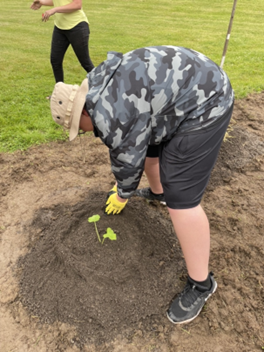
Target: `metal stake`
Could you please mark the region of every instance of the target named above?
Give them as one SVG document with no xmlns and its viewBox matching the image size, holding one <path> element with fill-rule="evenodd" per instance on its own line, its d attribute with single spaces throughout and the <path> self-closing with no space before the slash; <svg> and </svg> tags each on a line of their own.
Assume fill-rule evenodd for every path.
<svg viewBox="0 0 264 352">
<path fill-rule="evenodd" d="M 231 30 L 234 17 L 236 6 L 237 0 L 234 0 L 233 7 L 230 20 L 228 29 L 225 43 L 223 51 L 222 58 L 221 62 L 220 67 L 223 68 L 224 63 L 227 50 L 230 37 Z"/>
</svg>

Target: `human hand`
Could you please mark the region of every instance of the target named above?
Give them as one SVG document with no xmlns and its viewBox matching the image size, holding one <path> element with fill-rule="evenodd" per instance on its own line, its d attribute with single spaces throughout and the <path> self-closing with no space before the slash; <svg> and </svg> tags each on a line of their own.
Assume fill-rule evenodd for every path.
<svg viewBox="0 0 264 352">
<path fill-rule="evenodd" d="M 32 3 L 30 8 L 34 10 L 37 10 L 41 8 L 42 4 L 41 5 L 40 0 L 34 0 L 34 2 Z"/>
<path fill-rule="evenodd" d="M 128 200 L 123 199 L 118 196 L 117 193 L 112 193 L 108 198 L 106 202 L 106 206 L 105 211 L 109 216 L 112 212 L 114 214 L 118 214 L 122 211 L 126 204 Z M 122 199 L 121 201 L 119 200 Z"/>
<path fill-rule="evenodd" d="M 50 16 L 54 15 L 55 13 L 55 11 L 53 7 L 52 9 L 45 11 L 46 12 L 42 14 L 42 20 L 43 22 L 47 22 Z"/>
</svg>

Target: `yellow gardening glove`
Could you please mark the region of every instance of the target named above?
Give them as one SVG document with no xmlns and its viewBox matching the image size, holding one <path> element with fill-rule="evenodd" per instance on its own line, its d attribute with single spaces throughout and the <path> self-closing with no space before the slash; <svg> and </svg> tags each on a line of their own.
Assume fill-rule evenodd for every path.
<svg viewBox="0 0 264 352">
<path fill-rule="evenodd" d="M 117 198 L 117 193 L 114 193 L 110 195 L 107 200 L 106 205 L 105 211 L 108 215 L 112 213 L 114 214 L 118 214 L 122 211 L 126 204 L 128 200 L 127 200 L 124 202 L 120 202 Z"/>
<path fill-rule="evenodd" d="M 117 192 L 117 185 L 115 184 L 113 188 L 108 192 L 106 200 L 108 200 L 108 199 L 112 194 L 116 194 Z"/>
<path fill-rule="evenodd" d="M 114 193 L 117 193 L 117 185 L 115 184 L 113 188 L 110 190 L 108 194 L 110 195 Z"/>
</svg>

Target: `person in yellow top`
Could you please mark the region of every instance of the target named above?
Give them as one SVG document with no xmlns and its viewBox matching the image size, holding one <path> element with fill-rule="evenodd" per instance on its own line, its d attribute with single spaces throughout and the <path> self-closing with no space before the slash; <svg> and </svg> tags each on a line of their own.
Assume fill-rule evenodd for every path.
<svg viewBox="0 0 264 352">
<path fill-rule="evenodd" d="M 46 22 L 49 18 L 49 17 L 54 15 L 54 28 L 52 38 L 50 59 L 56 83 L 59 82 L 64 82 L 63 61 L 64 56 L 70 44 L 71 45 L 80 63 L 87 73 L 91 71 L 94 67 L 89 55 L 89 44 L 88 46 L 90 32 L 89 27 L 89 23 L 87 17 L 82 9 L 82 0 L 35 0 L 31 5 L 31 9 L 36 10 L 40 9 L 43 6 L 54 6 L 42 14 L 42 21 Z"/>
</svg>

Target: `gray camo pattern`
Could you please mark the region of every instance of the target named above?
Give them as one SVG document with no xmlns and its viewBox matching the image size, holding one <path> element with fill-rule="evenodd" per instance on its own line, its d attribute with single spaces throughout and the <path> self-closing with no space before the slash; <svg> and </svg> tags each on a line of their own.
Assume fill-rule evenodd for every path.
<svg viewBox="0 0 264 352">
<path fill-rule="evenodd" d="M 118 195 L 124 198 L 129 198 L 137 188 L 143 172 L 148 145 L 156 145 L 169 140 L 177 133 L 186 133 L 207 127 L 223 116 L 233 103 L 234 95 L 230 82 L 226 74 L 218 65 L 202 54 L 187 48 L 171 46 L 158 46 L 156 47 L 146 47 L 123 54 L 115 52 L 109 52 L 106 60 L 87 75 L 88 79 L 89 90 L 86 100 L 86 108 L 90 115 L 97 134 L 109 149 L 112 171 L 118 183 Z"/>
</svg>

